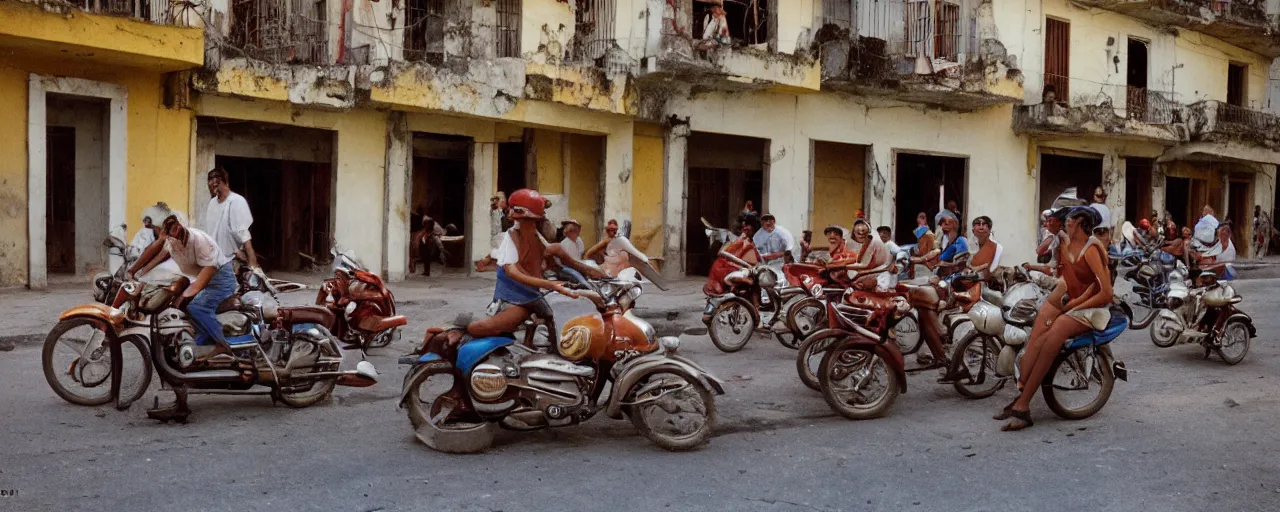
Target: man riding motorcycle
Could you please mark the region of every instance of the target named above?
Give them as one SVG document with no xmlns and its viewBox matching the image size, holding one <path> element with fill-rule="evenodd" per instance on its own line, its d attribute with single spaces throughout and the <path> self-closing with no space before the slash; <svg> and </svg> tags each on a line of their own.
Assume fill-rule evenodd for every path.
<svg viewBox="0 0 1280 512">
<path fill-rule="evenodd" d="M 548 202 L 536 190 L 522 189 L 512 194 L 507 203 L 509 207 L 508 217 L 516 222 L 515 226 L 506 232 L 496 252 L 497 278 L 493 299 L 495 311 L 491 317 L 471 322 L 467 327 L 468 334 L 477 338 L 503 335 L 516 331 L 533 313 L 551 319 L 551 309 L 543 297 L 542 289 L 550 290 L 575 299 L 579 296 L 559 283 L 542 278 L 544 271 L 549 268 L 556 268 L 562 263 L 577 271 L 594 278 L 603 278 L 600 272 L 569 256 L 559 244 L 545 244 L 539 230 L 540 224 L 545 221 L 545 212 Z"/>
</svg>

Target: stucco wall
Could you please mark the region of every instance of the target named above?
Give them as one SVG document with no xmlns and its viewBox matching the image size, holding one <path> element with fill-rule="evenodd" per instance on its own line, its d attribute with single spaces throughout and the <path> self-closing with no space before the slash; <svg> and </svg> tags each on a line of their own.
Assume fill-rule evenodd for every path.
<svg viewBox="0 0 1280 512">
<path fill-rule="evenodd" d="M 630 238 L 636 247 L 649 256 L 662 256 L 664 249 L 663 224 L 663 192 L 664 142 L 662 126 L 638 122 L 635 126 L 633 149 L 632 206 L 631 220 L 633 224 Z"/>
<path fill-rule="evenodd" d="M 1209 99 L 1226 100 L 1228 62 L 1233 61 L 1249 65 L 1248 105 L 1258 108 L 1265 106 L 1269 60 L 1211 37 L 1189 30 L 1179 30 L 1174 34 L 1124 15 L 1105 10 L 1079 7 L 1064 0 L 1046 0 L 1042 2 L 1026 2 L 1025 24 L 1018 40 L 1002 39 L 1009 51 L 1020 50 L 1024 80 L 1025 102 L 1032 104 L 1040 102 L 1044 79 L 1045 38 L 1044 34 L 1045 16 L 1070 21 L 1070 100 L 1096 105 L 1102 94 L 1111 97 L 1117 110 L 1124 107 L 1128 60 L 1128 37 L 1148 42 L 1148 89 L 1174 93 L 1177 100 L 1186 103 Z M 996 12 L 997 19 L 1011 25 L 1017 24 L 1010 13 Z M 1108 38 L 1115 43 L 1108 47 Z"/>
<path fill-rule="evenodd" d="M 200 96 L 196 108 L 200 115 L 284 124 L 336 131 L 334 230 L 338 245 L 344 249 L 354 249 L 364 263 L 375 273 L 382 273 L 382 227 L 384 218 L 384 190 L 387 143 L 387 113 L 369 110 L 355 110 L 339 112 L 293 109 L 287 103 L 256 100 L 252 101 L 215 96 Z"/>
<path fill-rule="evenodd" d="M 604 140 L 600 137 L 571 134 L 564 134 L 570 141 L 570 177 L 569 214 L 582 224 L 582 239 L 588 247 L 600 239 L 604 227 L 598 220 L 601 205 L 598 200 L 601 181 L 600 174 L 604 149 Z"/>
<path fill-rule="evenodd" d="M 28 83 L 30 73 L 57 76 L 72 76 L 121 85 L 127 88 L 127 163 L 125 216 L 131 237 L 140 227 L 141 210 L 161 200 L 176 208 L 188 209 L 189 183 L 184 170 L 190 167 L 190 139 L 192 116 L 189 110 L 164 108 L 161 75 L 154 72 L 108 65 L 74 64 L 45 59 L 30 59 L 15 55 L 21 62 L 0 58 L 0 93 L 5 99 L 0 105 L 0 125 L 12 128 L 0 140 L 0 166 L 0 287 L 26 285 L 28 268 L 27 199 L 27 149 L 26 130 L 13 128 L 27 125 Z"/>
<path fill-rule="evenodd" d="M 866 146 L 814 141 L 813 166 L 814 182 L 813 209 L 812 221 L 807 229 L 814 231 L 816 239 L 820 239 L 822 231 L 828 225 L 850 226 L 858 210 L 863 209 L 866 155 Z M 799 238 L 799 229 L 794 229 L 793 234 Z"/>
<path fill-rule="evenodd" d="M 872 108 L 832 95 L 794 95 L 757 93 L 739 95 L 709 94 L 673 102 L 670 113 L 690 117 L 690 130 L 769 138 L 769 169 L 766 206 L 784 226 L 811 226 L 813 192 L 810 187 L 810 140 L 870 145 L 876 166 L 868 169 L 867 186 L 871 188 L 865 210 L 872 225 L 893 224 L 895 193 L 912 194 L 909 184 L 895 184 L 893 165 L 895 151 L 937 153 L 968 158 L 967 204 L 960 207 L 971 216 L 989 215 L 998 227 L 996 233 L 1012 262 L 1031 260 L 1037 221 L 1034 201 L 1037 182 L 1027 163 L 1027 140 L 1010 131 L 1011 105 L 963 114 L 924 110 L 910 107 Z M 679 221 L 667 218 L 668 227 Z"/>
<path fill-rule="evenodd" d="M 555 62 L 563 58 L 568 50 L 575 30 L 575 18 L 572 3 L 546 0 L 522 1 L 521 38 L 521 53 L 536 62 Z"/>
</svg>

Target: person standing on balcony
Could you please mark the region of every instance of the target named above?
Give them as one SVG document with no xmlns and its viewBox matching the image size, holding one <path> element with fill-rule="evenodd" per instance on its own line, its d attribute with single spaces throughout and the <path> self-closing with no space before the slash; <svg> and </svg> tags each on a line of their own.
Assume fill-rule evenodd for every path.
<svg viewBox="0 0 1280 512">
<path fill-rule="evenodd" d="M 701 39 L 695 45 L 698 50 L 711 50 L 723 45 L 730 45 L 732 41 L 730 36 L 729 25 L 723 4 L 723 0 L 697 0 L 701 2 L 711 4 L 709 13 L 704 17 L 703 24 L 704 29 Z"/>
</svg>

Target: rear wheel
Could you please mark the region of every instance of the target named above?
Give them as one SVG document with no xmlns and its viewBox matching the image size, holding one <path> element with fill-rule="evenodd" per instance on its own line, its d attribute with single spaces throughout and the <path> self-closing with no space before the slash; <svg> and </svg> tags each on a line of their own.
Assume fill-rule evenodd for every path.
<svg viewBox="0 0 1280 512">
<path fill-rule="evenodd" d="M 784 302 L 780 312 L 774 314 L 779 316 L 775 316 L 770 323 L 770 328 L 776 341 L 785 347 L 793 350 L 798 349 L 800 342 L 804 339 L 804 335 L 797 335 L 795 331 L 790 328 L 789 323 L 790 313 L 795 306 L 806 298 L 804 295 L 796 293 L 787 298 Z"/>
<path fill-rule="evenodd" d="M 403 402 L 417 438 L 432 449 L 448 453 L 474 453 L 483 451 L 492 445 L 496 428 L 493 424 L 485 422 L 463 422 L 451 415 L 461 408 L 461 399 L 450 392 L 453 387 L 455 377 L 451 372 L 425 373 L 415 374 L 412 370 L 406 379 L 413 379 L 405 383 L 407 391 Z"/>
<path fill-rule="evenodd" d="M 743 349 L 753 334 L 758 323 L 758 317 L 750 302 L 740 297 L 731 297 L 726 299 L 714 308 L 711 315 L 709 330 L 710 338 L 717 348 L 725 352 L 736 352 Z"/>
<path fill-rule="evenodd" d="M 327 350 L 319 344 L 307 341 L 295 341 L 291 349 L 288 367 L 304 368 L 310 366 L 309 370 L 292 370 L 286 384 L 281 386 L 277 396 L 280 401 L 291 407 L 302 408 L 311 406 L 322 401 L 331 395 L 336 383 L 337 377 L 326 377 L 319 379 L 307 377 L 308 372 L 338 372 L 341 362 L 340 356 Z"/>
<path fill-rule="evenodd" d="M 956 347 L 952 357 L 952 365 L 949 371 L 955 376 L 963 367 L 967 374 L 963 377 L 957 378 L 953 385 L 957 392 L 964 397 L 974 399 L 988 398 L 1005 385 L 1007 378 L 998 376 L 996 372 L 998 358 L 1001 345 L 989 336 L 981 335 L 975 331 L 970 333 Z"/>
<path fill-rule="evenodd" d="M 893 404 L 900 392 L 899 377 L 885 360 L 866 347 L 854 345 L 847 345 L 830 350 L 822 361 L 819 372 L 820 386 L 825 400 L 832 409 L 848 419 L 861 420 L 883 416 Z"/>
<path fill-rule="evenodd" d="M 1046 404 L 1055 415 L 1068 420 L 1077 420 L 1087 418 L 1095 414 L 1105 406 L 1113 389 L 1115 379 L 1110 367 L 1110 358 L 1101 356 L 1105 347 L 1100 347 L 1098 354 L 1091 354 L 1087 348 L 1060 355 L 1054 361 L 1041 388 Z"/>
<path fill-rule="evenodd" d="M 827 351 L 841 341 L 847 335 L 837 332 L 831 332 L 830 334 L 812 335 L 805 339 L 801 345 L 796 360 L 796 369 L 801 381 L 808 387 L 816 391 L 821 391 L 818 375 L 821 363 Z"/>
<path fill-rule="evenodd" d="M 1229 365 L 1235 365 L 1242 361 L 1247 354 L 1250 347 L 1250 334 L 1248 326 L 1242 320 L 1234 320 L 1227 323 L 1220 338 L 1220 345 L 1215 349 L 1224 362 Z"/>
</svg>

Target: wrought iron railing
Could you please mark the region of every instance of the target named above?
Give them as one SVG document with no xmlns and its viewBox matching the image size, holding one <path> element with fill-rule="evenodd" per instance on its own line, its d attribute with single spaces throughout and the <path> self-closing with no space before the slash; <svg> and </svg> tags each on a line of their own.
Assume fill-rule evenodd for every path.
<svg viewBox="0 0 1280 512">
<path fill-rule="evenodd" d="M 1125 107 L 1127 117 L 1132 120 L 1150 124 L 1169 124 L 1183 122 L 1182 110 L 1184 106 L 1172 99 L 1172 94 L 1149 90 L 1145 88 L 1127 87 Z"/>
<path fill-rule="evenodd" d="M 193 8 L 188 4 L 166 0 L 39 0 L 34 2 L 41 5 L 74 7 L 91 13 L 132 18 L 159 24 L 173 24 L 184 25 L 190 22 L 181 14 Z"/>
<path fill-rule="evenodd" d="M 1219 101 L 1206 101 L 1195 104 L 1206 112 L 1211 112 L 1211 118 L 1214 131 L 1253 132 L 1280 133 L 1280 118 L 1272 114 Z"/>
<path fill-rule="evenodd" d="M 577 6 L 575 17 L 575 37 L 573 43 L 573 58 L 582 61 L 595 61 L 604 57 L 608 51 L 615 46 L 616 0 L 577 0 Z"/>
<path fill-rule="evenodd" d="M 922 54 L 927 58 L 958 62 L 976 46 L 975 20 L 971 11 L 963 8 L 961 3 L 947 0 L 862 0 L 857 5 L 855 16 L 856 32 L 858 36 L 886 41 L 886 51 L 888 55 L 912 58 Z"/>
<path fill-rule="evenodd" d="M 496 0 L 495 4 L 496 8 L 497 21 L 495 43 L 497 57 L 521 57 L 521 32 L 522 4 L 521 0 Z"/>
<path fill-rule="evenodd" d="M 290 63 L 329 64 L 327 23 L 326 0 L 233 0 L 231 33 L 229 40 L 230 46 L 241 51 L 245 56 L 274 63 Z"/>
</svg>

